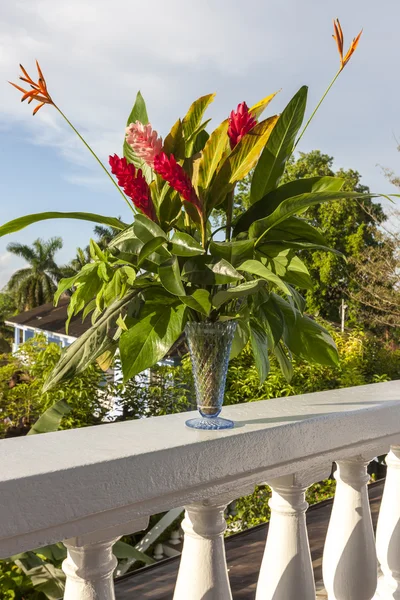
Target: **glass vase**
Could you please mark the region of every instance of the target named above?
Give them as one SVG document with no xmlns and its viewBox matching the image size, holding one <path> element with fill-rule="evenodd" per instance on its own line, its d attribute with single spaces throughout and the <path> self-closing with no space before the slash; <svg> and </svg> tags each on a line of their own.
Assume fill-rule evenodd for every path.
<svg viewBox="0 0 400 600">
<path fill-rule="evenodd" d="M 185 329 L 191 358 L 198 412 L 202 416 L 186 421 L 186 425 L 191 428 L 209 430 L 228 429 L 234 426 L 233 421 L 219 417 L 222 408 L 231 346 L 236 328 L 236 321 L 231 320 L 222 322 L 191 322 L 187 324 Z"/>
</svg>

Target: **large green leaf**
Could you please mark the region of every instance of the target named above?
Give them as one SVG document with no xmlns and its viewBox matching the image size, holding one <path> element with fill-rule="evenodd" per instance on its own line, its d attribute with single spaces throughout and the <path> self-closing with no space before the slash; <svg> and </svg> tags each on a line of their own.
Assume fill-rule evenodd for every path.
<svg viewBox="0 0 400 600">
<path fill-rule="evenodd" d="M 83 334 L 65 350 L 59 361 L 48 377 L 43 387 L 43 392 L 48 391 L 60 382 L 71 378 L 75 375 L 83 371 L 88 365 L 92 363 L 107 350 L 112 347 L 114 342 L 113 337 L 117 319 L 122 311 L 126 310 L 138 292 L 134 290 L 122 299 L 115 302 L 104 312 L 92 327 Z"/>
<path fill-rule="evenodd" d="M 291 156 L 298 131 L 303 121 L 306 105 L 308 88 L 304 85 L 292 99 L 281 114 L 261 155 L 253 174 L 250 195 L 250 203 L 252 204 L 256 202 L 266 195 L 271 190 L 276 188 L 284 171 L 287 159 Z"/>
<path fill-rule="evenodd" d="M 247 319 L 238 318 L 236 320 L 237 324 L 232 344 L 230 355 L 230 360 L 234 358 L 239 355 L 246 345 L 249 339 L 250 335 L 249 325 Z"/>
<path fill-rule="evenodd" d="M 242 280 L 243 277 L 228 261 L 203 255 L 191 258 L 184 263 L 181 273 L 182 279 L 198 285 L 221 285 Z"/>
<path fill-rule="evenodd" d="M 280 366 L 282 372 L 286 380 L 290 383 L 291 379 L 293 378 L 294 372 L 293 366 L 291 361 L 286 352 L 283 344 L 279 342 L 273 350 L 276 357 Z"/>
<path fill-rule="evenodd" d="M 57 431 L 59 428 L 63 417 L 70 413 L 72 409 L 65 400 L 60 400 L 45 411 L 33 425 L 27 435 L 31 435 L 44 433 Z"/>
<path fill-rule="evenodd" d="M 182 296 L 186 294 L 184 287 L 182 283 L 181 278 L 178 260 L 177 256 L 172 256 L 171 258 L 164 262 L 159 266 L 158 273 L 162 284 L 167 291 L 173 295 Z"/>
<path fill-rule="evenodd" d="M 303 315 L 282 298 L 274 294 L 273 297 L 273 302 L 277 305 L 284 316 L 285 321 L 284 340 L 286 344 L 292 353 L 301 358 L 310 362 L 330 366 L 337 366 L 339 362 L 338 354 L 336 346 L 328 331 L 318 323 L 305 315 Z"/>
<path fill-rule="evenodd" d="M 138 320 L 130 329 L 122 334 L 119 344 L 124 381 L 127 381 L 144 370 L 149 368 L 163 358 L 184 330 L 186 311 L 186 307 L 182 303 L 176 307 L 157 304 L 145 304 Z"/>
<path fill-rule="evenodd" d="M 224 154 L 228 147 L 228 137 L 227 133 L 228 129 L 228 120 L 225 120 L 212 132 L 205 145 L 202 154 L 198 167 L 198 178 L 197 182 L 200 194 L 209 187 L 213 176 Z"/>
<path fill-rule="evenodd" d="M 256 368 L 258 373 L 261 385 L 265 380 L 269 371 L 268 344 L 268 338 L 265 331 L 255 319 L 250 319 L 250 340 Z"/>
<path fill-rule="evenodd" d="M 167 243 L 165 237 L 157 236 L 154 237 L 144 244 L 140 251 L 138 258 L 138 267 L 142 264 L 144 260 L 159 249 L 159 248 Z"/>
<path fill-rule="evenodd" d="M 217 309 L 223 304 L 233 299 L 244 297 L 255 294 L 257 291 L 263 287 L 265 287 L 266 283 L 264 279 L 258 279 L 243 283 L 237 286 L 228 288 L 227 290 L 222 290 L 218 292 L 214 295 L 213 300 L 213 304 Z"/>
<path fill-rule="evenodd" d="M 252 223 L 269 215 L 285 200 L 301 194 L 313 192 L 330 191 L 335 192 L 340 190 L 344 184 L 344 180 L 340 178 L 324 176 L 325 177 L 315 177 L 296 180 L 283 185 L 270 192 L 257 202 L 252 205 L 237 221 L 234 227 L 234 236 L 238 235 L 240 232 L 247 231 Z"/>
<path fill-rule="evenodd" d="M 170 242 L 171 246 L 172 253 L 178 256 L 188 257 L 193 256 L 204 254 L 205 250 L 193 237 L 186 233 L 182 232 L 175 232 Z"/>
<path fill-rule="evenodd" d="M 278 344 L 282 337 L 284 329 L 284 323 L 283 316 L 278 306 L 269 297 L 268 301 L 259 304 L 256 309 L 256 313 L 259 320 L 262 324 L 268 337 L 270 348 L 273 348 Z"/>
<path fill-rule="evenodd" d="M 125 229 L 128 226 L 116 218 L 103 216 L 94 213 L 76 212 L 51 212 L 36 213 L 34 214 L 26 215 L 8 222 L 0 227 L 0 237 L 23 229 L 29 225 L 37 222 L 52 219 L 64 218 L 88 221 L 98 223 L 121 230 Z"/>
<path fill-rule="evenodd" d="M 273 213 L 263 219 L 254 222 L 249 229 L 249 236 L 257 238 L 256 246 L 262 241 L 268 231 L 286 219 L 295 214 L 300 214 L 305 211 L 308 207 L 325 202 L 330 202 L 335 200 L 344 199 L 369 198 L 373 196 L 355 192 L 325 192 L 307 193 L 284 200 Z"/>
<path fill-rule="evenodd" d="M 239 240 L 241 241 L 225 242 L 218 242 L 212 241 L 210 244 L 209 249 L 212 256 L 223 258 L 233 265 L 235 267 L 244 260 L 253 258 L 254 250 L 254 240 Z"/>
<path fill-rule="evenodd" d="M 274 127 L 278 117 L 275 115 L 259 123 L 244 136 L 225 160 L 216 175 L 206 198 L 206 207 L 208 213 L 222 202 L 223 202 L 226 196 L 233 188 L 236 182 L 242 179 L 249 173 L 256 163 L 262 150 L 266 143 Z"/>
<path fill-rule="evenodd" d="M 154 564 L 156 561 L 149 556 L 139 550 L 133 546 L 119 540 L 113 546 L 113 553 L 117 559 L 121 560 L 128 559 L 133 559 L 144 563 L 148 565 Z"/>
<path fill-rule="evenodd" d="M 238 267 L 238 270 L 241 271 L 252 274 L 265 279 L 276 285 L 277 288 L 280 289 L 287 294 L 292 295 L 289 289 L 283 280 L 270 269 L 257 260 L 247 260 Z"/>
<path fill-rule="evenodd" d="M 206 316 L 209 316 L 212 307 L 211 300 L 211 295 L 207 290 L 199 289 L 195 291 L 194 290 L 193 294 L 180 297 L 181 302 L 197 312 Z"/>
<path fill-rule="evenodd" d="M 325 246 L 326 244 L 326 240 L 320 231 L 303 219 L 293 216 L 280 223 L 268 231 L 268 235 L 264 239 L 264 243 L 290 241 L 302 241 L 311 242 L 318 245 Z"/>
</svg>

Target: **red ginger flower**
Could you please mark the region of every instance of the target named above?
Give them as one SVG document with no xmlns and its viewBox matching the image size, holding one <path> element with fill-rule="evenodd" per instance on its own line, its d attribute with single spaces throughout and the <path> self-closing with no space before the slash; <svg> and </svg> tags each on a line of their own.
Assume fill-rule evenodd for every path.
<svg viewBox="0 0 400 600">
<path fill-rule="evenodd" d="M 228 134 L 230 141 L 230 146 L 232 150 L 239 142 L 257 123 L 256 119 L 251 114 L 246 103 L 244 102 L 238 105 L 236 112 L 232 110 L 229 117 L 229 123 Z"/>
<path fill-rule="evenodd" d="M 184 200 L 194 205 L 198 211 L 201 218 L 202 215 L 202 208 L 200 200 L 197 195 L 189 176 L 177 162 L 173 154 L 168 157 L 163 151 L 154 158 L 154 170 L 174 189 L 181 195 Z"/>
<path fill-rule="evenodd" d="M 127 163 L 126 158 L 120 158 L 115 154 L 109 157 L 109 162 L 112 173 L 116 176 L 119 186 L 123 188 L 127 196 L 130 197 L 134 205 L 149 218 L 155 222 L 156 218 L 154 207 L 151 197 L 150 189 L 140 169 L 136 171 L 135 165 Z"/>
</svg>

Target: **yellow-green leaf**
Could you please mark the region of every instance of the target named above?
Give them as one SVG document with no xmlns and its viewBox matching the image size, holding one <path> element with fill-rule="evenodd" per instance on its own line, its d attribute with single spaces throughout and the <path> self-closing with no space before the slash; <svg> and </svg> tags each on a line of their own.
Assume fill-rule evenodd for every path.
<svg viewBox="0 0 400 600">
<path fill-rule="evenodd" d="M 260 101 L 252 106 L 249 110 L 253 117 L 257 119 L 259 118 L 265 109 L 276 95 L 280 92 L 278 91 L 276 92 L 271 94 L 264 98 Z"/>
<path fill-rule="evenodd" d="M 225 120 L 212 132 L 204 147 L 198 168 L 198 187 L 200 188 L 200 192 L 207 189 L 211 182 L 213 176 L 224 153 L 228 146 L 228 120 Z"/>
<path fill-rule="evenodd" d="M 184 136 L 186 140 L 190 137 L 199 126 L 201 122 L 204 113 L 208 105 L 213 101 L 216 94 L 214 93 L 203 96 L 199 98 L 193 102 L 184 118 L 182 123 Z"/>
</svg>

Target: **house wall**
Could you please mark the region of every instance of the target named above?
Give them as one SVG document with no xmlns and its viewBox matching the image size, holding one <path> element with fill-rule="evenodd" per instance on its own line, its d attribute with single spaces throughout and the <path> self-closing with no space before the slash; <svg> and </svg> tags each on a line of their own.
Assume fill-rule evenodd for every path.
<svg viewBox="0 0 400 600">
<path fill-rule="evenodd" d="M 20 345 L 37 334 L 44 334 L 49 342 L 56 343 L 60 346 L 63 347 L 69 346 L 77 338 L 70 336 L 58 334 L 48 331 L 17 324 L 11 323 L 6 323 L 14 328 L 14 335 L 13 352 L 17 351 Z"/>
</svg>

